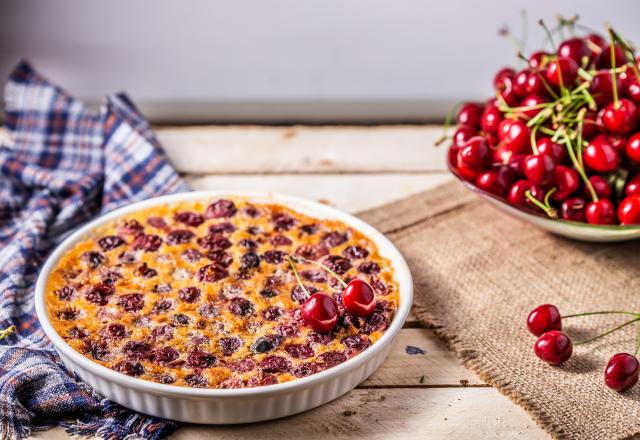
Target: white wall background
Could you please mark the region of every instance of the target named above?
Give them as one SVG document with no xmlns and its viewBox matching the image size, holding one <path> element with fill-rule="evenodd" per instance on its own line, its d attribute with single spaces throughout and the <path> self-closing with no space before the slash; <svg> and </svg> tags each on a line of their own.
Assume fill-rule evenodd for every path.
<svg viewBox="0 0 640 440">
<path fill-rule="evenodd" d="M 456 100 L 487 97 L 493 73 L 502 65 L 516 63 L 512 44 L 496 32 L 506 23 L 517 36 L 522 32 L 521 10 L 529 11 L 529 49 L 540 45 L 543 35 L 535 23 L 539 17 L 552 24 L 556 15 L 580 14 L 582 23 L 602 29 L 604 22 L 610 22 L 630 39 L 640 42 L 640 1 L 524 0 L 274 0 L 107 0 L 1 0 L 0 5 L 0 74 L 4 77 L 20 57 L 27 57 L 41 71 L 86 101 L 96 104 L 105 93 L 125 89 L 150 117 L 156 120 L 183 121 L 403 120 L 439 119 Z"/>
</svg>

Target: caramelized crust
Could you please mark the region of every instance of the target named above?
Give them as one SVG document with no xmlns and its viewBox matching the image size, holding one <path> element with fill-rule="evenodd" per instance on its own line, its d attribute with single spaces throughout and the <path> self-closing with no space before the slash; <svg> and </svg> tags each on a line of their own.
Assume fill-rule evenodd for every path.
<svg viewBox="0 0 640 440">
<path fill-rule="evenodd" d="M 338 221 L 314 219 L 279 205 L 252 204 L 241 198 L 211 202 L 186 202 L 161 206 L 131 214 L 99 228 L 65 255 L 52 272 L 47 283 L 46 298 L 49 315 L 54 327 L 70 346 L 97 363 L 132 376 L 161 383 L 195 387 L 227 388 L 250 387 L 294 380 L 334 366 L 359 353 L 378 340 L 391 321 L 398 305 L 398 287 L 390 262 L 379 255 L 376 245 L 360 232 Z M 349 314 L 341 306 L 341 286 L 333 277 L 316 265 L 301 262 L 297 267 L 308 290 L 326 292 L 336 299 L 341 315 L 336 328 L 329 334 L 318 334 L 303 324 L 299 309 L 304 297 L 287 262 L 286 255 L 295 255 L 322 262 L 347 280 L 358 276 L 372 284 L 376 294 L 376 311 L 366 319 Z"/>
</svg>

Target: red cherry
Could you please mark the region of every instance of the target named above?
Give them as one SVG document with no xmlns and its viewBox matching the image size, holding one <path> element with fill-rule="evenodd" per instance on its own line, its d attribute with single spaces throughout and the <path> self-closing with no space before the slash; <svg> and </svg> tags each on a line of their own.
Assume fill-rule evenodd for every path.
<svg viewBox="0 0 640 440">
<path fill-rule="evenodd" d="M 620 154 L 624 152 L 626 146 L 627 140 L 627 138 L 619 135 L 616 135 L 612 134 L 607 137 L 608 140 L 612 147 Z"/>
<path fill-rule="evenodd" d="M 573 59 L 578 65 L 582 65 L 587 64 L 583 62 L 585 56 L 588 60 L 592 55 L 592 51 L 583 39 L 577 38 L 574 38 L 563 41 L 558 48 L 557 53 L 559 57 L 567 57 Z"/>
<path fill-rule="evenodd" d="M 592 45 L 601 50 L 603 49 L 607 46 L 607 42 L 604 38 L 597 34 L 593 33 L 594 34 L 590 34 L 585 37 L 585 41 L 586 41 Z"/>
<path fill-rule="evenodd" d="M 519 102 L 520 96 L 516 93 L 514 85 L 514 77 L 505 77 L 500 81 L 496 87 L 496 94 L 509 106 L 514 106 Z"/>
<path fill-rule="evenodd" d="M 625 150 L 627 155 L 630 160 L 637 164 L 640 164 L 640 133 L 636 133 L 629 138 L 626 144 Z"/>
<path fill-rule="evenodd" d="M 514 153 L 509 147 L 505 146 L 500 146 L 492 151 L 492 163 L 504 165 L 508 164 L 510 160 Z"/>
<path fill-rule="evenodd" d="M 449 148 L 448 153 L 448 157 L 449 165 L 453 168 L 457 168 L 457 156 L 460 149 L 460 147 L 454 144 L 452 144 Z"/>
<path fill-rule="evenodd" d="M 516 74 L 513 79 L 513 85 L 512 83 L 513 90 L 515 94 L 521 97 L 525 96 L 528 92 L 527 91 L 527 86 L 529 77 L 532 72 L 528 69 L 523 69 Z"/>
<path fill-rule="evenodd" d="M 498 133 L 500 138 L 506 146 L 507 146 L 515 153 L 525 153 L 529 146 L 529 132 L 525 123 L 520 120 L 504 120 L 500 123 Z"/>
<path fill-rule="evenodd" d="M 499 124 L 497 133 L 500 140 L 503 140 L 508 134 L 511 124 L 515 121 L 512 119 L 503 119 Z"/>
<path fill-rule="evenodd" d="M 488 144 L 492 147 L 497 147 L 499 143 L 499 139 L 496 133 L 484 133 L 484 136 Z"/>
<path fill-rule="evenodd" d="M 612 190 L 607 180 L 602 177 L 598 175 L 593 175 L 588 178 L 598 198 L 609 199 L 612 194 Z M 584 189 L 584 195 L 589 198 L 591 197 L 590 193 L 586 187 Z"/>
<path fill-rule="evenodd" d="M 558 365 L 568 360 L 572 354 L 572 343 L 570 338 L 564 333 L 558 330 L 551 330 L 541 335 L 534 344 L 534 351 L 537 357 L 551 365 Z"/>
<path fill-rule="evenodd" d="M 535 94 L 532 94 L 525 97 L 520 103 L 520 107 L 532 107 L 529 109 L 520 111 L 522 114 L 529 118 L 532 118 L 538 114 L 542 109 L 537 107 L 541 104 L 545 104 L 546 100 L 540 96 Z"/>
<path fill-rule="evenodd" d="M 633 387 L 638 382 L 640 370 L 640 364 L 635 356 L 627 353 L 618 353 L 611 357 L 606 367 L 604 376 L 605 384 L 610 388 L 616 391 L 621 392 L 625 391 Z"/>
<path fill-rule="evenodd" d="M 529 75 L 527 80 L 526 89 L 527 94 L 535 94 L 541 96 L 547 96 L 548 94 L 547 86 L 545 86 L 544 80 L 541 73 L 535 72 Z"/>
<path fill-rule="evenodd" d="M 484 138 L 479 136 L 475 136 L 468 141 L 466 145 L 459 150 L 457 164 L 458 162 L 458 169 L 463 167 L 475 170 L 482 169 L 488 162 L 490 150 Z"/>
<path fill-rule="evenodd" d="M 497 99 L 497 98 L 494 97 L 487 100 L 485 104 L 485 109 L 489 107 L 499 107 L 499 103 L 500 104 Z"/>
<path fill-rule="evenodd" d="M 583 159 L 587 166 L 592 169 L 599 172 L 611 172 L 615 170 L 619 163 L 619 155 L 609 142 L 602 138 L 597 137 L 590 142 L 583 152 Z"/>
<path fill-rule="evenodd" d="M 523 175 L 522 163 L 524 159 L 525 155 L 513 152 L 508 146 L 501 146 L 493 151 L 493 164 L 505 165 L 517 175 Z"/>
<path fill-rule="evenodd" d="M 544 154 L 548 155 L 557 163 L 562 163 L 566 160 L 567 156 L 566 148 L 563 146 L 554 142 L 548 137 L 540 137 L 536 142 L 537 148 L 539 154 Z"/>
<path fill-rule="evenodd" d="M 497 89 L 504 79 L 509 78 L 509 79 L 513 77 L 515 74 L 515 70 L 509 67 L 504 67 L 498 71 L 494 77 L 493 82 L 494 88 Z"/>
<path fill-rule="evenodd" d="M 480 172 L 479 170 L 469 168 L 465 166 L 461 166 L 459 165 L 458 164 L 457 169 L 460 175 L 466 180 L 471 182 L 475 181 L 476 178 Z"/>
<path fill-rule="evenodd" d="M 536 336 L 541 336 L 542 334 L 552 330 L 560 330 L 562 329 L 560 313 L 556 306 L 549 304 L 544 304 L 537 307 L 530 312 L 527 319 L 527 327 L 530 333 Z"/>
<path fill-rule="evenodd" d="M 512 154 L 508 160 L 506 164 L 515 174 L 515 176 L 524 176 L 524 170 L 523 166 L 526 155 L 522 154 Z"/>
<path fill-rule="evenodd" d="M 481 104 L 470 102 L 462 105 L 458 111 L 456 118 L 457 124 L 460 126 L 465 126 L 476 130 L 480 128 L 480 121 L 484 108 Z"/>
<path fill-rule="evenodd" d="M 494 169 L 480 173 L 477 177 L 475 183 L 477 187 L 483 190 L 500 196 L 504 195 L 514 179 L 513 178 L 515 173 L 509 167 L 502 167 L 498 170 Z"/>
<path fill-rule="evenodd" d="M 619 204 L 617 214 L 621 224 L 626 225 L 631 225 L 640 224 L 640 195 L 636 194 L 625 197 Z"/>
<path fill-rule="evenodd" d="M 498 174 L 496 170 L 489 170 L 481 173 L 476 177 L 475 184 L 477 187 L 483 190 L 497 195 L 501 195 L 505 192 L 506 188 L 500 183 L 498 178 Z"/>
<path fill-rule="evenodd" d="M 350 313 L 358 316 L 367 317 L 374 311 L 376 304 L 373 288 L 366 282 L 357 278 L 349 282 L 342 295 L 342 298 L 345 309 Z"/>
<path fill-rule="evenodd" d="M 578 174 L 572 169 L 568 167 L 560 165 L 556 165 L 554 172 L 554 181 L 557 188 L 557 191 L 552 194 L 552 198 L 557 201 L 561 201 L 566 199 L 580 188 L 580 182 Z"/>
<path fill-rule="evenodd" d="M 632 178 L 628 181 L 625 187 L 625 194 L 626 196 L 630 196 L 636 194 L 640 194 L 640 173 Z"/>
<path fill-rule="evenodd" d="M 585 209 L 586 203 L 584 199 L 580 197 L 575 197 L 564 200 L 561 205 L 561 218 L 565 220 L 580 222 L 585 222 Z"/>
<path fill-rule="evenodd" d="M 618 101 L 618 105 L 611 103 L 605 107 L 602 116 L 602 122 L 608 131 L 614 134 L 627 135 L 633 131 L 637 124 L 638 114 L 637 107 L 632 101 L 623 98 Z"/>
<path fill-rule="evenodd" d="M 536 69 L 542 67 L 549 55 L 550 54 L 544 51 L 536 51 L 529 56 L 528 62 L 530 67 L 534 69 Z"/>
<path fill-rule="evenodd" d="M 630 70 L 632 69 L 625 69 L 620 72 L 617 72 L 616 75 L 621 84 L 623 89 L 622 92 L 625 93 L 628 86 L 630 82 L 636 79 L 635 74 Z M 620 93 L 620 90 L 617 91 Z"/>
<path fill-rule="evenodd" d="M 628 81 L 625 87 L 625 92 L 629 99 L 636 104 L 636 106 L 640 105 L 640 83 L 637 78 L 633 78 Z"/>
<path fill-rule="evenodd" d="M 532 196 L 539 201 L 542 202 L 544 198 L 544 190 L 539 186 L 534 184 L 527 180 L 519 180 L 512 185 L 509 191 L 507 199 L 510 204 L 523 207 L 534 207 L 533 203 L 526 197 L 525 192 L 530 191 Z"/>
<path fill-rule="evenodd" d="M 554 177 L 554 170 L 556 166 L 555 162 L 550 156 L 537 154 L 539 155 L 529 155 L 525 158 L 523 166 L 525 176 L 533 183 L 543 186 L 551 182 Z"/>
<path fill-rule="evenodd" d="M 589 141 L 595 137 L 599 132 L 598 119 L 596 113 L 591 111 L 587 111 L 584 116 L 583 121 L 583 131 L 582 133 L 583 139 Z"/>
<path fill-rule="evenodd" d="M 463 147 L 471 138 L 478 135 L 478 132 L 474 129 L 466 126 L 462 126 L 457 129 L 452 138 L 453 144 L 459 147 Z"/>
<path fill-rule="evenodd" d="M 615 208 L 612 202 L 607 199 L 600 199 L 596 202 L 589 202 L 585 211 L 585 216 L 588 223 L 592 224 L 611 225 L 615 224 L 616 218 Z"/>
<path fill-rule="evenodd" d="M 602 69 L 611 69 L 611 51 L 610 44 L 607 44 L 602 50 L 602 51 L 598 56 L 596 60 L 596 64 L 597 68 Z M 615 61 L 615 67 L 623 66 L 626 62 L 626 58 L 623 51 L 621 47 L 616 44 L 614 49 L 615 55 L 614 54 Z"/>
<path fill-rule="evenodd" d="M 589 89 L 599 107 L 605 106 L 613 101 L 613 82 L 611 72 L 606 70 L 596 72 L 591 81 Z M 617 90 L 621 90 L 621 81 L 616 77 Z"/>
<path fill-rule="evenodd" d="M 486 108 L 481 118 L 481 126 L 483 131 L 489 133 L 497 133 L 499 125 L 502 119 L 501 111 L 496 107 L 492 106 Z"/>
<path fill-rule="evenodd" d="M 560 87 L 561 85 L 566 88 L 571 88 L 573 85 L 577 77 L 578 65 L 573 59 L 566 57 L 560 57 L 548 63 L 545 70 L 545 77 L 548 83 L 556 87 Z"/>
<path fill-rule="evenodd" d="M 315 293 L 308 298 L 301 306 L 301 315 L 305 323 L 316 332 L 325 333 L 331 331 L 337 323 L 338 319 L 338 309 L 333 299 L 329 296 L 323 293 Z"/>
</svg>

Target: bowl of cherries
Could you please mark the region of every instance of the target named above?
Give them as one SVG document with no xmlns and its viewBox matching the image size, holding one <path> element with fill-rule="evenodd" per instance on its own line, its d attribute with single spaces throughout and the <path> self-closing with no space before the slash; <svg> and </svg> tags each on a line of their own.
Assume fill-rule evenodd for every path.
<svg viewBox="0 0 640 440">
<path fill-rule="evenodd" d="M 640 60 L 629 43 L 612 29 L 608 29 L 608 39 L 594 33 L 565 40 L 556 45 L 550 32 L 551 51 L 536 51 L 527 57 L 519 54 L 526 64 L 519 70 L 507 67 L 498 71 L 493 80 L 494 97 L 485 103 L 467 102 L 460 106 L 456 115 L 456 128 L 448 154 L 448 168 L 467 187 L 502 211 L 556 234 L 579 240 L 610 242 L 640 238 Z"/>
</svg>

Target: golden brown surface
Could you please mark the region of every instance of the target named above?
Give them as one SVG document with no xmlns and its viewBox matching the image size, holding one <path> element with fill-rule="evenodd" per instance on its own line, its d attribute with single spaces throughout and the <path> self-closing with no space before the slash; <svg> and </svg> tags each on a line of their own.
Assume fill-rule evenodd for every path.
<svg viewBox="0 0 640 440">
<path fill-rule="evenodd" d="M 188 202 L 158 207 L 132 214 L 96 230 L 93 236 L 75 246 L 59 263 L 48 280 L 47 300 L 50 317 L 58 333 L 75 349 L 104 366 L 144 379 L 187 386 L 210 387 L 245 387 L 287 381 L 326 369 L 358 353 L 377 340 L 391 320 L 398 304 L 397 285 L 389 262 L 380 256 L 374 243 L 358 231 L 340 222 L 313 219 L 278 205 L 251 205 L 239 198 L 232 204 L 218 201 L 207 208 L 206 202 Z M 344 313 L 333 333 L 320 336 L 304 325 L 299 316 L 300 292 L 286 259 L 287 254 L 300 255 L 328 264 L 345 278 L 360 276 L 375 287 L 378 310 L 366 320 Z M 298 264 L 306 286 L 339 296 L 340 285 L 329 275 L 312 264 Z M 354 252 L 355 246 L 365 249 L 367 256 Z"/>
</svg>

